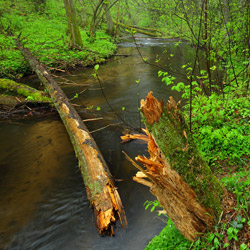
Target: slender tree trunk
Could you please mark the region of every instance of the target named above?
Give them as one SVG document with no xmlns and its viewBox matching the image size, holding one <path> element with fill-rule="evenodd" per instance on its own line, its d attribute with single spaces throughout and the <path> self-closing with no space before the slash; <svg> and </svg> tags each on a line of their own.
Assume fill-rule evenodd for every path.
<svg viewBox="0 0 250 250">
<path fill-rule="evenodd" d="M 67 16 L 68 22 L 68 29 L 69 33 L 70 47 L 74 48 L 80 47 L 84 46 L 83 45 L 80 32 L 79 29 L 76 18 L 76 14 L 74 5 L 72 0 L 64 0 L 64 4 Z"/>
<path fill-rule="evenodd" d="M 114 185 L 112 178 L 106 163 L 95 142 L 79 115 L 68 101 L 67 97 L 65 96 L 63 92 L 46 70 L 32 55 L 28 49 L 24 48 L 20 42 L 17 42 L 18 47 L 21 51 L 23 55 L 42 82 L 50 95 L 51 99 L 55 106 L 66 128 L 78 159 L 81 172 L 85 185 L 88 198 L 94 210 L 96 218 L 96 223 L 99 234 L 107 234 L 114 235 L 114 231 L 113 227 L 117 219 L 119 218 L 123 226 L 126 227 L 126 217 L 118 192 Z"/>
<path fill-rule="evenodd" d="M 102 6 L 104 2 L 104 0 L 99 0 L 99 1 L 94 10 L 93 13 L 90 25 L 90 32 L 89 30 L 90 37 L 94 37 L 96 32 L 97 23 L 97 19 L 100 14 L 102 10 Z"/>
<path fill-rule="evenodd" d="M 206 65 L 208 74 L 209 86 L 209 93 L 211 96 L 212 88 L 212 78 L 211 71 L 210 66 L 211 68 L 210 53 L 210 45 L 208 39 L 209 39 L 208 34 L 209 24 L 208 26 L 209 19 L 208 14 L 208 10 L 209 0 L 204 0 L 204 42 L 206 57 Z"/>
<path fill-rule="evenodd" d="M 181 233 L 188 239 L 193 241 L 215 223 L 219 216 L 222 210 L 221 201 L 224 191 L 216 177 L 213 174 L 207 164 L 202 158 L 194 142 L 186 124 L 175 102 L 171 96 L 165 108 L 162 103 L 152 96 L 152 92 L 150 92 L 145 101 L 141 100 L 141 111 L 148 133 L 148 151 L 151 157 L 139 156 L 135 159 L 145 165 L 145 169 L 134 163 L 140 171 L 134 178 L 135 181 L 150 187 L 150 191 L 155 195 L 167 214 L 172 220 Z"/>
</svg>

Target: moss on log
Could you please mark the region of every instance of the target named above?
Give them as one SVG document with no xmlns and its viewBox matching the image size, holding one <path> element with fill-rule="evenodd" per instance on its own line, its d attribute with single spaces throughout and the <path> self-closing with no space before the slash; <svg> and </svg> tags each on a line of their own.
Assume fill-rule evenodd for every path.
<svg viewBox="0 0 250 250">
<path fill-rule="evenodd" d="M 175 102 L 171 97 L 166 106 L 153 97 L 152 92 L 150 92 L 145 100 L 141 100 L 141 111 L 147 130 L 149 140 L 148 145 L 148 150 L 150 158 L 139 156 L 135 159 L 143 164 L 145 169 L 139 168 L 140 172 L 134 177 L 134 180 L 150 187 L 151 191 L 156 197 L 176 226 L 185 237 L 192 241 L 202 233 L 211 227 L 217 220 L 222 210 L 221 202 L 224 191 L 218 180 L 213 174 L 208 165 L 202 158 L 194 142 L 186 124 Z"/>
<path fill-rule="evenodd" d="M 20 96 L 28 97 L 32 100 L 42 102 L 50 102 L 50 98 L 47 96 L 46 96 L 45 92 L 36 90 L 37 89 L 28 86 L 24 84 L 18 83 L 12 80 L 6 79 L 0 79 L 0 89 L 2 89 L 6 91 L 7 92 L 11 92 L 15 93 Z"/>
<path fill-rule="evenodd" d="M 133 30 L 139 33 L 154 37 L 158 37 L 159 36 L 159 32 L 155 31 L 157 30 L 150 32 L 148 31 L 150 30 L 141 29 L 134 26 L 127 25 L 122 23 L 117 22 L 116 24 L 121 27 L 125 29 L 128 29 Z"/>
<path fill-rule="evenodd" d="M 104 234 L 114 235 L 114 225 L 117 219 L 120 219 L 122 226 L 126 227 L 127 223 L 124 209 L 121 202 L 120 197 L 116 188 L 114 185 L 112 178 L 107 165 L 94 140 L 79 115 L 72 106 L 63 92 L 46 70 L 32 55 L 30 51 L 23 47 L 21 43 L 17 40 L 17 45 L 25 58 L 36 73 L 46 88 L 66 128 L 79 161 L 79 165 L 85 185 L 88 198 L 95 213 L 96 219 L 96 224 L 99 234 L 103 235 Z"/>
</svg>

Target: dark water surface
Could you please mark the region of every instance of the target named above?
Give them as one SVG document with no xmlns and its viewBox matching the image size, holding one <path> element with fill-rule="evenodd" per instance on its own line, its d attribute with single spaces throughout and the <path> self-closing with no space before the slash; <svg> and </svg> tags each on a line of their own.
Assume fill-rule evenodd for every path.
<svg viewBox="0 0 250 250">
<path fill-rule="evenodd" d="M 93 105 L 92 110 L 86 111 L 81 107 L 76 108 L 84 118 L 102 117 L 102 120 L 86 123 L 90 131 L 105 127 L 107 128 L 93 133 L 95 139 L 106 160 L 115 179 L 119 179 L 116 185 L 126 211 L 128 222 L 128 229 L 124 232 L 118 222 L 116 230 L 116 236 L 112 238 L 99 236 L 96 231 L 94 218 L 87 199 L 77 160 L 65 129 L 58 117 L 43 119 L 35 121 L 4 122 L 0 124 L 0 249 L 13 249 L 27 250 L 32 249 L 47 250 L 58 249 L 87 250 L 122 249 L 142 250 L 154 236 L 160 232 L 165 225 L 162 219 L 158 217 L 156 212 L 145 211 L 143 204 L 147 200 L 155 200 L 147 188 L 132 181 L 132 176 L 136 173 L 136 169 L 123 157 L 122 150 L 129 154 L 132 158 L 139 154 L 145 154 L 146 146 L 135 141 L 125 144 L 121 144 L 120 137 L 128 125 L 120 124 L 121 120 L 111 110 L 105 99 L 97 81 L 92 75 L 93 69 L 82 69 L 73 71 L 71 76 L 63 75 L 77 84 L 61 86 L 69 98 L 74 97 L 76 93 L 85 90 L 73 103 L 88 107 Z M 104 65 L 100 66 L 99 75 L 107 98 L 112 106 L 126 122 L 135 128 L 140 128 L 140 121 L 137 109 L 139 99 L 144 98 L 149 91 L 153 90 L 156 97 L 165 101 L 172 95 L 179 99 L 179 95 L 170 91 L 160 80 L 157 76 L 158 69 L 150 65 L 143 63 L 134 46 L 128 41 L 120 44 L 118 54 L 130 55 L 129 57 L 117 56 Z M 150 63 L 160 59 L 159 64 L 168 71 L 177 72 L 192 56 L 192 51 L 186 43 L 176 47 L 175 42 L 150 39 L 136 39 L 141 46 L 140 51 Z M 181 74 L 174 74 L 178 80 L 183 81 Z M 33 85 L 37 84 L 38 80 L 33 80 Z M 140 84 L 135 83 L 140 78 Z M 119 123 L 119 126 L 109 125 Z M 97 106 L 102 110 L 96 111 Z"/>
</svg>

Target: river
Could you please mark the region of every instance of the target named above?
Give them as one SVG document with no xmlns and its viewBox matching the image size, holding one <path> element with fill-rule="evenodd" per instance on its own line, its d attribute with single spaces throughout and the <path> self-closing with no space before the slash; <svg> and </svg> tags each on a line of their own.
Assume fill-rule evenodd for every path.
<svg viewBox="0 0 250 250">
<path fill-rule="evenodd" d="M 146 154 L 146 146 L 136 141 L 121 145 L 120 136 L 127 129 L 137 129 L 141 127 L 138 111 L 139 100 L 146 97 L 147 93 L 152 90 L 157 98 L 167 100 L 171 94 L 176 99 L 180 99 L 179 93 L 173 92 L 161 82 L 157 75 L 159 68 L 143 62 L 131 40 L 127 40 L 119 44 L 118 55 L 111 59 L 105 64 L 100 66 L 98 73 L 106 98 L 112 107 L 127 124 L 122 123 L 119 117 L 111 110 L 104 97 L 98 82 L 93 76 L 93 68 L 80 69 L 72 71 L 70 75 L 61 73 L 61 76 L 75 82 L 61 86 L 69 98 L 73 98 L 77 93 L 82 92 L 73 102 L 78 105 L 77 109 L 83 118 L 98 117 L 102 119 L 86 123 L 90 131 L 95 131 L 93 135 L 115 179 L 125 209 L 128 222 L 128 227 L 124 232 L 118 222 L 115 237 L 101 237 L 97 234 L 93 214 L 89 206 L 77 160 L 65 129 L 58 116 L 35 120 L 21 121 L 5 121 L 0 122 L 0 249 L 41 250 L 63 249 L 68 250 L 102 250 L 106 249 L 119 250 L 131 249 L 136 250 L 143 250 L 150 240 L 165 227 L 164 218 L 158 217 L 156 212 L 152 213 L 143 206 L 146 200 L 155 200 L 147 188 L 133 181 L 132 177 L 137 171 L 125 158 L 122 149 L 133 158 L 139 154 Z M 187 63 L 193 56 L 193 51 L 188 44 L 184 43 L 177 46 L 175 41 L 144 38 L 136 38 L 142 55 L 148 62 L 160 65 L 170 72 L 180 81 L 184 81 L 182 65 Z M 38 86 L 39 82 L 36 78 L 30 77 L 23 80 L 34 86 Z M 83 107 L 89 108 L 86 112 Z"/>
</svg>

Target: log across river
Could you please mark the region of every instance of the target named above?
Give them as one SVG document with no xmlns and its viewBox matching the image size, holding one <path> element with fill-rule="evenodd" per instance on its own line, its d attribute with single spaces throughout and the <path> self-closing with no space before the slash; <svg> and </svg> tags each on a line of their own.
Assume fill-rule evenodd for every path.
<svg viewBox="0 0 250 250">
<path fill-rule="evenodd" d="M 120 136 L 126 128 L 119 119 L 109 108 L 103 96 L 97 81 L 92 77 L 93 69 L 80 69 L 72 72 L 72 76 L 62 75 L 78 83 L 61 87 L 70 99 L 88 87 L 73 103 L 91 108 L 93 113 L 104 119 L 94 122 L 87 122 L 88 130 L 97 132 L 92 133 L 113 175 L 126 212 L 128 223 L 128 229 L 124 232 L 117 222 L 116 237 L 112 238 L 98 236 L 96 231 L 94 218 L 89 206 L 85 189 L 71 143 L 63 125 L 58 117 L 36 121 L 14 122 L 10 124 L 4 121 L 0 122 L 0 202 L 1 206 L 0 217 L 0 249 L 70 249 L 74 250 L 83 249 L 104 249 L 130 249 L 139 250 L 144 249 L 153 236 L 159 233 L 166 224 L 154 213 L 145 210 L 143 205 L 145 201 L 154 199 L 147 188 L 135 183 L 132 178 L 136 171 L 125 158 L 122 153 L 122 149 L 132 157 L 141 154 L 145 154 L 146 146 L 135 141 L 127 144 L 121 144 Z M 144 98 L 149 90 L 153 90 L 158 99 L 167 100 L 171 94 L 178 100 L 178 93 L 171 92 L 169 88 L 164 85 L 157 76 L 158 69 L 142 62 L 133 44 L 128 40 L 120 45 L 119 54 L 131 55 L 127 57 L 120 56 L 112 59 L 105 65 L 100 65 L 99 74 L 107 98 L 112 106 L 131 126 L 139 128 L 141 124 L 137 110 L 139 92 L 139 99 Z M 175 47 L 175 42 L 155 39 L 147 39 L 143 38 L 136 41 L 142 45 L 140 49 L 144 57 L 153 62 L 160 58 L 160 64 L 170 71 L 180 71 L 182 65 L 192 58 L 193 54 L 192 50 L 186 43 Z M 82 108 L 77 108 L 79 114 L 85 117 L 85 113 Z M 33 79 L 33 86 L 38 87 L 39 80 Z M 179 81 L 185 81 L 180 74 L 175 74 Z M 30 82 L 32 78 L 25 78 L 24 82 Z M 140 78 L 140 84 L 135 83 Z M 102 127 L 106 129 L 98 130 Z"/>
</svg>

